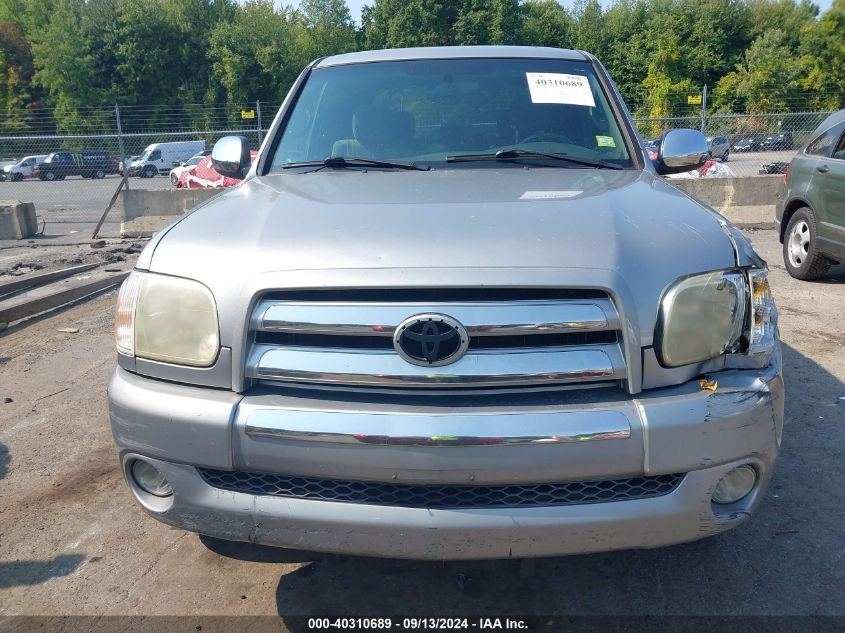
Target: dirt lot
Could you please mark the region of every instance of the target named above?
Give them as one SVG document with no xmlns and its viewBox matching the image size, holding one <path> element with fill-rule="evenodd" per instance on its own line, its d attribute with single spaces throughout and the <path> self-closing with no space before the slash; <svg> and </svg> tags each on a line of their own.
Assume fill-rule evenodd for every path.
<svg viewBox="0 0 845 633">
<path fill-rule="evenodd" d="M 787 424 L 782 454 L 768 498 L 756 517 L 738 529 L 704 541 L 665 549 L 539 560 L 531 574 L 517 562 L 442 564 L 335 557 L 243 546 L 224 549 L 150 519 L 134 503 L 118 469 L 107 420 L 106 384 L 115 363 L 111 328 L 115 292 L 0 334 L 0 615 L 192 615 L 190 630 L 211 630 L 209 615 L 279 615 L 291 627 L 296 615 L 454 614 L 659 615 L 699 614 L 793 615 L 845 615 L 845 565 L 842 535 L 845 515 L 845 265 L 819 283 L 796 282 L 785 274 L 774 231 L 753 231 L 751 237 L 772 268 L 772 284 L 779 303 L 787 385 Z M 64 327 L 80 328 L 76 335 L 56 331 Z"/>
</svg>

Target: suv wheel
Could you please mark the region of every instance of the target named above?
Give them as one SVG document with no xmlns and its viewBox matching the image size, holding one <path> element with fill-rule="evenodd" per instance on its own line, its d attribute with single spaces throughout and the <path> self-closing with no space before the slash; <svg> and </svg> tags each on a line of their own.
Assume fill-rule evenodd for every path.
<svg viewBox="0 0 845 633">
<path fill-rule="evenodd" d="M 792 277 L 802 280 L 811 280 L 816 279 L 824 275 L 830 267 L 830 261 L 819 252 L 816 234 L 816 223 L 812 211 L 804 206 L 793 214 L 788 224 L 783 243 L 783 255 L 786 268 Z"/>
<path fill-rule="evenodd" d="M 101 169 L 97 169 L 94 174 L 94 178 L 99 179 L 101 179 L 105 177 L 105 171 Z"/>
<path fill-rule="evenodd" d="M 54 172 L 50 171 L 49 171 L 44 174 L 44 179 L 48 181 L 52 181 L 55 180 L 56 176 Z"/>
</svg>

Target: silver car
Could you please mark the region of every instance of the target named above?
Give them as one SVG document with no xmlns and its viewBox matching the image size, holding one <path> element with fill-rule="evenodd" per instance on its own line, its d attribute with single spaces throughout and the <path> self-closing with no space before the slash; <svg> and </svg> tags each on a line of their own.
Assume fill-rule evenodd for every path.
<svg viewBox="0 0 845 633">
<path fill-rule="evenodd" d="M 721 162 L 727 162 L 730 154 L 730 142 L 726 136 L 716 136 L 712 137 L 707 137 L 707 140 L 711 157 L 712 158 Z"/>
<path fill-rule="evenodd" d="M 696 130 L 671 130 L 661 138 L 656 159 L 650 160 L 616 88 L 598 60 L 583 52 L 543 48 L 461 47 L 360 52 L 325 58 L 310 64 L 291 88 L 252 167 L 248 144 L 241 136 L 221 139 L 211 155 L 217 172 L 246 179 L 154 236 L 120 291 L 116 320 L 118 366 L 108 387 L 112 429 L 126 480 L 137 502 L 156 520 L 213 537 L 309 550 L 419 559 L 468 559 L 542 556 L 661 546 L 718 534 L 745 521 L 763 500 L 781 443 L 784 397 L 776 313 L 763 263 L 746 238 L 722 217 L 673 187 L 659 175 L 691 170 L 708 159 L 708 143 Z"/>
</svg>

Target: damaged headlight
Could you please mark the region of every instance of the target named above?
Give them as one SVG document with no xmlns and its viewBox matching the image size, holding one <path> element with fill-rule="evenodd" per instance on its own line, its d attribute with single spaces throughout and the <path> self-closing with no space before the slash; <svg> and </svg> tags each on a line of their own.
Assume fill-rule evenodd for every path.
<svg viewBox="0 0 845 633">
<path fill-rule="evenodd" d="M 774 347 L 777 335 L 777 311 L 768 280 L 768 269 L 752 269 L 748 271 L 751 296 L 751 311 L 749 323 L 749 336 L 748 355 L 771 353 Z"/>
<path fill-rule="evenodd" d="M 115 326 L 117 347 L 121 353 L 147 359 L 190 366 L 205 367 L 212 365 L 216 359 L 220 348 L 218 321 L 215 300 L 209 289 L 201 283 L 178 277 L 135 271 L 124 282 L 119 294 Z"/>
<path fill-rule="evenodd" d="M 657 349 L 661 364 L 670 367 L 682 366 L 715 358 L 725 353 L 739 350 L 743 333 L 748 302 L 746 277 L 742 271 L 734 270 L 708 273 L 681 279 L 669 288 L 662 299 L 656 335 Z"/>
</svg>

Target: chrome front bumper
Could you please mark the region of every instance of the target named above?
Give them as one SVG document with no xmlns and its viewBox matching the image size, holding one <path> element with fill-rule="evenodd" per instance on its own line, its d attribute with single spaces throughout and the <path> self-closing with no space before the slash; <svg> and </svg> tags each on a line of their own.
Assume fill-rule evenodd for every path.
<svg viewBox="0 0 845 633">
<path fill-rule="evenodd" d="M 308 396 L 253 392 L 244 395 L 151 380 L 117 369 L 108 390 L 113 433 L 124 465 L 138 455 L 152 461 L 166 476 L 175 494 L 163 503 L 135 495 L 152 516 L 173 526 L 223 538 L 302 549 L 391 557 L 442 559 L 544 556 L 666 545 L 700 538 L 732 528 L 750 515 L 763 497 L 779 447 L 783 422 L 783 388 L 779 359 L 765 370 L 720 371 L 716 391 L 701 391 L 697 380 L 677 387 L 649 390 L 634 398 L 606 389 L 565 392 L 556 403 L 539 400 L 530 407 L 508 403 L 470 406 L 442 408 L 412 403 L 365 402 L 360 398 L 318 400 Z M 200 476 L 197 467 L 225 470 L 254 471 L 360 481 L 424 484 L 487 485 L 579 481 L 684 472 L 687 476 L 671 493 L 658 497 L 580 505 L 440 509 L 399 507 L 251 494 L 212 487 Z M 761 478 L 751 495 L 731 506 L 714 506 L 709 499 L 716 484 L 727 471 L 741 463 L 753 464 Z"/>
</svg>

